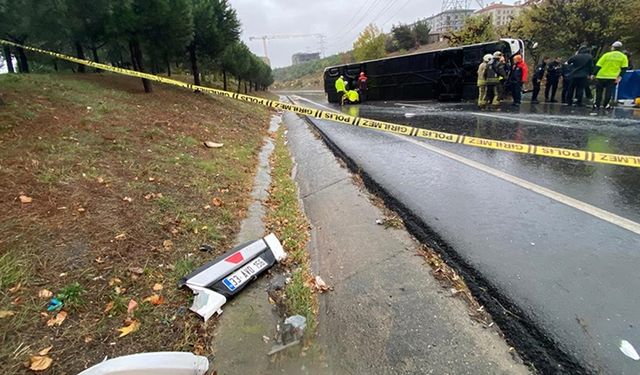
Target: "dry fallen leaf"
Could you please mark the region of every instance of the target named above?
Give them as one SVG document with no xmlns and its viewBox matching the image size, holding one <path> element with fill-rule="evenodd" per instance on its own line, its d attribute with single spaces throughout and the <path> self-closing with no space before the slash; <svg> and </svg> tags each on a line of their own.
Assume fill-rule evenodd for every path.
<svg viewBox="0 0 640 375">
<path fill-rule="evenodd" d="M 150 182 L 154 182 L 155 180 L 155 178 L 153 177 L 149 177 L 148 180 Z"/>
<path fill-rule="evenodd" d="M 51 350 L 53 347 L 53 345 L 49 346 L 50 347 L 45 348 L 38 352 L 38 355 L 42 356 L 46 356 Z"/>
<path fill-rule="evenodd" d="M 98 177 L 97 180 L 97 181 L 99 184 L 103 184 L 105 181 L 102 177 Z"/>
<path fill-rule="evenodd" d="M 119 337 L 123 337 L 129 334 L 138 330 L 140 325 L 141 324 L 137 321 L 132 321 L 130 324 L 124 327 L 117 329 L 120 333 Z"/>
<path fill-rule="evenodd" d="M 138 305 L 138 303 L 133 299 L 131 299 L 128 304 L 127 313 L 129 315 L 130 315 L 137 309 Z"/>
<path fill-rule="evenodd" d="M 66 320 L 67 316 L 68 315 L 66 311 L 59 311 L 61 312 L 57 313 L 55 317 L 53 317 L 47 321 L 47 326 L 51 327 L 55 325 L 59 326 Z"/>
<path fill-rule="evenodd" d="M 154 294 L 144 299 L 144 302 L 148 302 L 156 306 L 160 305 L 164 303 L 164 297 L 160 295 L 156 294 Z"/>
<path fill-rule="evenodd" d="M 122 233 L 114 237 L 115 240 L 124 240 L 126 238 L 126 234 L 124 233 Z"/>
<path fill-rule="evenodd" d="M 47 299 L 53 297 L 53 293 L 50 291 L 46 289 L 43 289 L 38 292 L 38 297 L 40 298 Z"/>
<path fill-rule="evenodd" d="M 86 209 L 82 207 L 81 207 L 76 210 L 81 213 L 82 213 L 86 211 Z"/>
<path fill-rule="evenodd" d="M 8 292 L 13 294 L 14 293 L 18 292 L 21 288 L 21 283 L 18 283 L 17 285 L 13 287 L 8 289 Z"/>
<path fill-rule="evenodd" d="M 154 285 L 152 289 L 155 291 L 159 291 L 163 290 L 163 285 L 159 283 L 158 283 L 154 284 Z"/>
<path fill-rule="evenodd" d="M 173 242 L 170 240 L 164 240 L 163 243 L 163 248 L 168 251 L 172 250 L 173 248 Z"/>
<path fill-rule="evenodd" d="M 0 319 L 2 319 L 16 315 L 15 314 L 15 312 L 7 310 L 0 310 Z"/>
<path fill-rule="evenodd" d="M 47 356 L 43 356 L 35 355 L 30 357 L 30 366 L 29 368 L 34 371 L 43 371 L 47 369 L 51 366 L 53 359 Z"/>
<path fill-rule="evenodd" d="M 86 343 L 90 343 L 89 342 L 93 341 L 93 338 L 91 336 L 87 336 L 84 338 L 84 342 Z"/>
<path fill-rule="evenodd" d="M 99 256 L 94 259 L 94 260 L 96 263 L 101 264 L 105 263 L 105 260 L 101 257 Z"/>
<path fill-rule="evenodd" d="M 140 267 L 129 267 L 128 269 L 131 273 L 140 275 L 144 273 L 144 269 Z"/>
<path fill-rule="evenodd" d="M 20 195 L 19 198 L 22 204 L 23 203 L 32 203 L 33 200 L 34 199 L 25 195 Z"/>
<path fill-rule="evenodd" d="M 217 197 L 216 197 L 212 199 L 212 203 L 215 207 L 219 207 L 222 206 L 223 203 L 221 199 Z"/>
<path fill-rule="evenodd" d="M 321 277 L 317 275 L 314 280 L 314 286 L 317 291 L 321 293 L 323 293 L 331 289 L 324 281 Z"/>
<path fill-rule="evenodd" d="M 110 278 L 109 285 L 112 286 L 117 284 L 121 284 L 122 283 L 121 279 L 117 278 L 112 278 L 111 280 Z"/>
<path fill-rule="evenodd" d="M 114 302 L 112 301 L 111 301 L 106 304 L 104 309 L 103 312 L 105 314 L 112 310 L 114 306 Z"/>
<path fill-rule="evenodd" d="M 126 288 L 122 288 L 118 286 L 115 286 L 114 291 L 117 295 L 121 295 L 122 294 L 126 291 Z"/>
<path fill-rule="evenodd" d="M 134 200 L 130 197 L 125 196 L 122 200 L 130 203 Z"/>
</svg>

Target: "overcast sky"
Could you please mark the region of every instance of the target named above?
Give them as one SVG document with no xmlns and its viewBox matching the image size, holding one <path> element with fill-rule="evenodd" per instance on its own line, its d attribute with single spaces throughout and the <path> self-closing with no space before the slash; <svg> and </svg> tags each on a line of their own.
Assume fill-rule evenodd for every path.
<svg viewBox="0 0 640 375">
<path fill-rule="evenodd" d="M 264 56 L 262 40 L 249 41 L 250 36 L 282 34 L 310 34 L 320 33 L 326 36 L 326 54 L 330 55 L 334 53 L 351 49 L 352 43 L 367 24 L 373 23 L 387 31 L 396 23 L 409 23 L 438 13 L 442 6 L 442 0 L 318 0 L 312 1 L 290 0 L 230 0 L 242 23 L 242 38 L 252 51 L 259 56 Z M 273 68 L 291 65 L 291 55 L 298 52 L 320 52 L 319 38 L 304 38 L 282 39 L 268 41 L 268 52 Z M 508 0 L 504 3 L 513 3 Z"/>
</svg>

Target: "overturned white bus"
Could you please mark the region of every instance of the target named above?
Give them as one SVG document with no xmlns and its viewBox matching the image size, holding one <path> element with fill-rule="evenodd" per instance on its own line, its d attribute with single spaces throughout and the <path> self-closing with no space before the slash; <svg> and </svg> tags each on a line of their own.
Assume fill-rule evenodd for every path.
<svg viewBox="0 0 640 375">
<path fill-rule="evenodd" d="M 447 101 L 476 99 L 478 94 L 476 84 L 478 66 L 485 54 L 501 51 L 509 59 L 518 53 L 524 57 L 524 41 L 517 39 L 503 39 L 498 41 L 425 52 L 329 67 L 324 69 L 324 89 L 329 102 L 335 103 L 341 100 L 335 89 L 335 80 L 342 74 L 348 82 L 350 87 L 354 87 L 360 72 L 365 72 L 368 78 L 367 100 L 436 100 Z"/>
</svg>

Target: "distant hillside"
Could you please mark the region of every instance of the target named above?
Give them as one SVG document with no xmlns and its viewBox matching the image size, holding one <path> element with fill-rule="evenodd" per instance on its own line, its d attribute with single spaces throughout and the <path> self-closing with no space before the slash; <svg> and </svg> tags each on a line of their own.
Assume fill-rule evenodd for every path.
<svg viewBox="0 0 640 375">
<path fill-rule="evenodd" d="M 311 74 L 324 72 L 323 71 L 325 67 L 353 61 L 353 58 L 350 52 L 329 56 L 321 59 L 300 64 L 282 68 L 277 68 L 273 70 L 273 76 L 276 81 L 284 82 L 298 79 Z"/>
<path fill-rule="evenodd" d="M 312 61 L 297 65 L 281 68 L 277 68 L 273 70 L 273 74 L 275 82 L 271 87 L 274 89 L 290 89 L 294 88 L 319 89 L 323 88 L 322 75 L 325 67 L 354 62 L 353 56 L 350 52 L 334 55 L 318 60 Z M 423 52 L 445 48 L 448 46 L 446 42 L 439 42 L 421 46 L 419 48 L 407 51 L 403 50 L 387 54 L 386 57 L 391 57 L 420 52 Z"/>
</svg>

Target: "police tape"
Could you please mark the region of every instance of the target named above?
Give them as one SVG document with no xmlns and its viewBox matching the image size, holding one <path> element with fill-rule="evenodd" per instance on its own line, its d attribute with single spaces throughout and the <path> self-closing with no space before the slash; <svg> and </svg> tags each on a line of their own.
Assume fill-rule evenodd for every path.
<svg viewBox="0 0 640 375">
<path fill-rule="evenodd" d="M 0 43 L 51 56 L 71 62 L 119 74 L 125 75 L 199 91 L 291 112 L 324 120 L 328 120 L 350 125 L 419 138 L 465 145 L 475 147 L 541 156 L 548 157 L 617 165 L 633 167 L 640 167 L 640 156 L 624 155 L 525 144 L 474 137 L 443 132 L 352 116 L 341 113 L 327 111 L 236 93 L 188 83 L 147 73 L 112 66 L 20 44 L 0 39 Z"/>
</svg>

